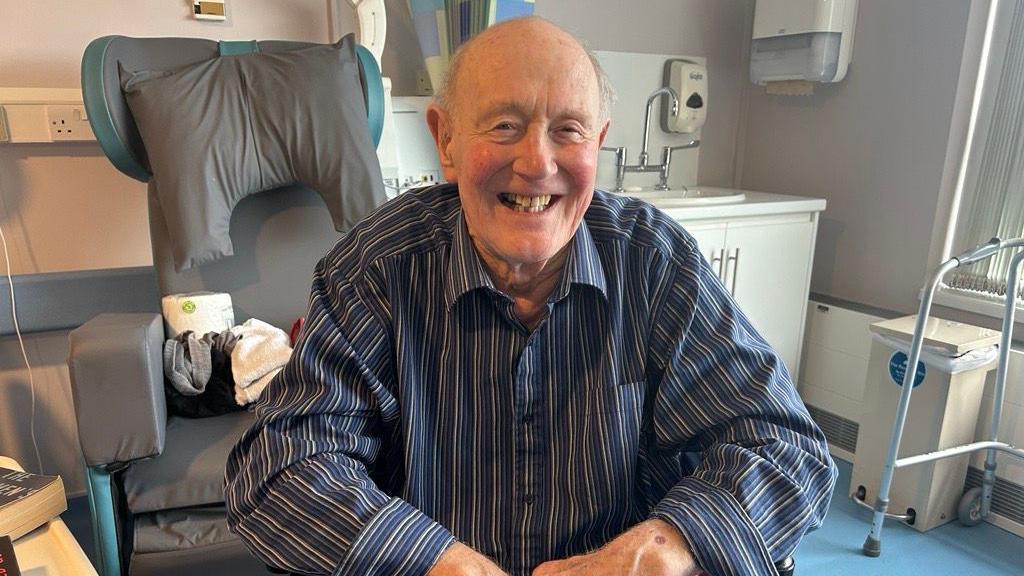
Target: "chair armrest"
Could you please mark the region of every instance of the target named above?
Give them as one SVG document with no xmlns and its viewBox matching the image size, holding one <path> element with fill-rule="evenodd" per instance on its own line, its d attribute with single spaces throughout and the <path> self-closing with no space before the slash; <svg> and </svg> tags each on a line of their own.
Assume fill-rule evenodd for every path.
<svg viewBox="0 0 1024 576">
<path fill-rule="evenodd" d="M 71 332 L 68 364 L 81 447 L 87 466 L 98 466 L 159 455 L 164 449 L 166 421 L 166 402 L 164 394 L 162 355 L 164 332 L 162 316 L 150 313 L 100 314 Z"/>
</svg>

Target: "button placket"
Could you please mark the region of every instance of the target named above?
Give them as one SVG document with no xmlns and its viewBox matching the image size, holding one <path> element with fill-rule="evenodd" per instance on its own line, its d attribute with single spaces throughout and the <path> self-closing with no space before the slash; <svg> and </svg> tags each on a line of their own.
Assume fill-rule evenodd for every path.
<svg viewBox="0 0 1024 576">
<path fill-rule="evenodd" d="M 516 462 L 515 480 L 517 500 L 522 504 L 517 512 L 517 524 L 530 547 L 535 545 L 532 535 L 538 531 L 537 520 L 543 513 L 536 510 L 543 497 L 541 489 L 544 472 L 543 468 L 544 432 L 538 411 L 543 389 L 543 369 L 542 334 L 544 326 L 542 325 L 526 339 L 518 362 L 516 374 L 516 414 L 519 425 L 515 432 Z M 520 549 L 519 554 L 529 553 Z"/>
</svg>

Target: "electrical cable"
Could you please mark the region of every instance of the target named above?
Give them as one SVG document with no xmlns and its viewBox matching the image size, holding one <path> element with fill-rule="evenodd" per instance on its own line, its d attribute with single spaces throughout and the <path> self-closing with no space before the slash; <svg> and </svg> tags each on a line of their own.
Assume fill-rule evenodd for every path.
<svg viewBox="0 0 1024 576">
<path fill-rule="evenodd" d="M 7 244 L 2 228 L 0 228 L 0 239 L 2 243 L 11 300 L 11 308 L 13 323 L 17 337 L 24 362 L 28 372 L 30 388 L 31 405 L 30 422 L 30 434 L 38 466 L 37 473 L 43 474 L 43 469 L 41 461 L 41 453 L 39 449 L 35 431 L 36 399 L 34 380 L 32 368 L 28 359 L 18 321 L 16 307 L 15 295 Z"/>
</svg>

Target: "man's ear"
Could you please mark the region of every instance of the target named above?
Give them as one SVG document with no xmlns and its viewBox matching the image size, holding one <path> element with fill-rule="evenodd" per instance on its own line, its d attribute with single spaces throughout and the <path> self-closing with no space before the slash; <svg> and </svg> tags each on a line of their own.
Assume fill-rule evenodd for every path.
<svg viewBox="0 0 1024 576">
<path fill-rule="evenodd" d="M 447 182 L 457 182 L 457 173 L 452 152 L 452 127 L 449 114 L 435 103 L 431 103 L 426 110 L 426 119 L 437 149 L 439 162 Z"/>
<path fill-rule="evenodd" d="M 604 123 L 599 134 L 599 148 L 603 146 L 610 127 L 610 119 L 606 119 Z"/>
</svg>

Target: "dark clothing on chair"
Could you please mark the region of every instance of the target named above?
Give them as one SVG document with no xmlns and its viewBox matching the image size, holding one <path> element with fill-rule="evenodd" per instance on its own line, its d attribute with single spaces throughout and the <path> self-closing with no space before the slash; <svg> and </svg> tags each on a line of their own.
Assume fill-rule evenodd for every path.
<svg viewBox="0 0 1024 576">
<path fill-rule="evenodd" d="M 241 410 L 234 397 L 234 384 L 231 367 L 231 352 L 239 338 L 227 330 L 220 333 L 210 332 L 197 340 L 189 330 L 165 342 L 165 389 L 169 414 L 193 418 L 210 417 Z M 189 394 L 185 382 L 191 384 L 194 393 Z M 175 360 L 169 365 L 167 361 L 169 353 Z M 198 381 L 204 376 L 208 377 L 207 381 Z M 201 369 L 195 370 L 198 365 Z"/>
</svg>

